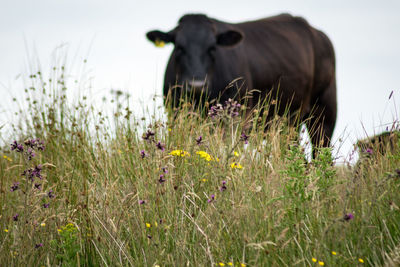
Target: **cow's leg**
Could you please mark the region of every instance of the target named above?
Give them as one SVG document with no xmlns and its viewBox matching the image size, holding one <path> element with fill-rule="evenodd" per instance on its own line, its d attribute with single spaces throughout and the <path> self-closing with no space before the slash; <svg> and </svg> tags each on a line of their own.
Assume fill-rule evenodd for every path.
<svg viewBox="0 0 400 267">
<path fill-rule="evenodd" d="M 334 79 L 328 88 L 326 88 L 316 101 L 314 106 L 306 121 L 306 125 L 309 133 L 312 145 L 313 154 L 313 158 L 315 158 L 318 152 L 318 148 L 325 147 L 329 147 L 330 143 L 333 133 L 336 121 L 337 106 L 336 97 L 336 83 Z"/>
</svg>

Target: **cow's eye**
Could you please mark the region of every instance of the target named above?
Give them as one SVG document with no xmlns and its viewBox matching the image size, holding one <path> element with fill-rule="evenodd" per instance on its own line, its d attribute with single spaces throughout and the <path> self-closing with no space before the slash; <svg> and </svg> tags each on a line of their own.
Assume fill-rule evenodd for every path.
<svg viewBox="0 0 400 267">
<path fill-rule="evenodd" d="M 207 51 L 210 56 L 214 57 L 215 56 L 216 48 L 215 46 L 212 46 L 208 48 L 208 51 Z"/>
<path fill-rule="evenodd" d="M 185 49 L 181 46 L 180 45 L 176 46 L 176 52 L 177 56 L 179 56 L 185 53 Z"/>
</svg>

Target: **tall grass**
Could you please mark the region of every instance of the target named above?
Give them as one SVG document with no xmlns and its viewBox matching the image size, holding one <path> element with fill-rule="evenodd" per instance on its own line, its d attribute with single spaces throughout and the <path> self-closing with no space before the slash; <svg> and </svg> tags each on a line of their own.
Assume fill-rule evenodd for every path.
<svg viewBox="0 0 400 267">
<path fill-rule="evenodd" d="M 248 128 L 240 116 L 234 116 L 225 108 L 216 116 L 203 116 L 189 104 L 168 111 L 172 118 L 164 120 L 151 116 L 143 121 L 135 118 L 129 107 L 119 107 L 111 118 L 97 110 L 83 98 L 77 103 L 71 104 L 67 98 L 65 80 L 67 76 L 60 72 L 52 83 L 46 83 L 41 73 L 32 74 L 28 100 L 20 104 L 26 108 L 15 121 L 12 138 L 7 142 L 22 146 L 25 151 L 11 150 L 9 145 L 2 148 L 0 163 L 0 262 L 5 266 L 56 266 L 157 266 L 309 266 L 400 265 L 400 187 L 400 150 L 366 157 L 357 166 L 357 170 L 342 166 L 332 166 L 331 150 L 322 148 L 317 159 L 307 164 L 302 149 L 298 145 L 298 131 L 290 125 L 285 117 L 261 115 L 254 120 L 255 125 L 268 123 L 268 131 L 264 132 L 264 126 Z M 42 150 L 26 141 L 39 138 L 46 147 Z M 28 171 L 40 168 L 40 176 L 30 177 Z"/>
</svg>

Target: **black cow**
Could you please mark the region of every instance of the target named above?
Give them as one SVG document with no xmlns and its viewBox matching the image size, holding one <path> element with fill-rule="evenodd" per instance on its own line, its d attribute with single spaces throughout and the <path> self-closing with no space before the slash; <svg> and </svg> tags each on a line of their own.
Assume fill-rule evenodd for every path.
<svg viewBox="0 0 400 267">
<path fill-rule="evenodd" d="M 249 104 L 250 108 L 268 95 L 276 96 L 283 107 L 290 104 L 289 112 L 299 114 L 301 119 L 307 119 L 306 124 L 309 130 L 313 144 L 319 146 L 329 146 L 335 125 L 337 108 L 336 97 L 335 58 L 333 46 L 325 34 L 309 25 L 303 18 L 285 14 L 258 20 L 234 24 L 224 22 L 210 18 L 202 14 L 189 14 L 183 16 L 179 21 L 178 26 L 169 32 L 151 31 L 147 33 L 147 38 L 154 43 L 173 43 L 175 47 L 170 57 L 166 70 L 164 84 L 164 96 L 168 95 L 169 90 L 178 88 L 175 95 L 179 96 L 181 92 L 204 93 L 210 99 L 218 99 L 222 103 L 230 98 L 240 100 L 250 89 L 258 89 L 260 93 L 254 94 Z M 226 87 L 231 81 L 241 77 L 243 83 L 239 86 Z"/>
</svg>

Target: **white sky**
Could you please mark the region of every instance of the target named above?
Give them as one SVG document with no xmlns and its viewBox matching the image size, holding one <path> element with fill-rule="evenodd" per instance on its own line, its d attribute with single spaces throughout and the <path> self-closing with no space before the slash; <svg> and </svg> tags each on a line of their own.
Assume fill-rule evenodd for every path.
<svg viewBox="0 0 400 267">
<path fill-rule="evenodd" d="M 93 90 L 95 94 L 106 95 L 111 88 L 127 91 L 137 100 L 149 100 L 154 93 L 161 94 L 161 90 L 165 66 L 172 47 L 168 46 L 162 49 L 155 48 L 145 37 L 146 31 L 154 29 L 169 30 L 174 27 L 181 16 L 186 13 L 204 13 L 212 17 L 231 22 L 237 22 L 269 16 L 284 12 L 305 17 L 314 26 L 322 30 L 330 37 L 336 49 L 338 93 L 338 117 L 333 141 L 337 143 L 339 136 L 344 135 L 345 143 L 340 151 L 342 155 L 348 154 L 355 139 L 381 132 L 390 123 L 399 117 L 393 100 L 388 100 L 389 94 L 393 89 L 395 101 L 400 102 L 400 0 L 375 1 L 377 0 L 352 1 L 337 0 L 333 1 L 310 0 L 248 1 L 205 0 L 199 1 L 180 0 L 156 1 L 56 0 L 19 0 L 12 1 L 0 0 L 0 94 L 4 97 L 0 103 L 0 126 L 7 122 L 5 114 L 12 108 L 11 97 L 22 93 L 23 87 L 16 78 L 18 74 L 28 74 L 28 51 L 40 59 L 43 73 L 51 68 L 51 54 L 58 45 L 67 44 L 70 62 L 75 62 L 69 70 L 73 73 L 79 73 L 82 60 L 88 58 L 89 77 L 93 77 Z M 144 103 L 150 105 L 151 101 Z"/>
</svg>

